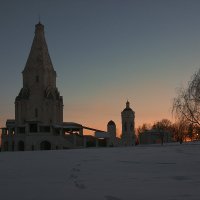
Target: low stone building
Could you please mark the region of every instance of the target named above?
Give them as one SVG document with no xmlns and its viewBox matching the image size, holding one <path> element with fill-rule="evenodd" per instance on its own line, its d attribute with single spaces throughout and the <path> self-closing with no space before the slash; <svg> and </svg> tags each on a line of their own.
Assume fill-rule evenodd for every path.
<svg viewBox="0 0 200 200">
<path fill-rule="evenodd" d="M 139 134 L 138 139 L 139 137 L 139 144 L 157 144 L 168 143 L 173 142 L 173 140 L 172 133 L 168 131 L 158 130 L 148 130 L 144 131 L 145 132 Z"/>
<path fill-rule="evenodd" d="M 96 131 L 95 133 L 95 137 L 99 139 L 99 141 L 97 142 L 99 142 L 98 146 L 102 146 L 101 145 L 102 142 L 103 146 L 111 147 L 115 147 L 120 146 L 120 138 L 117 137 L 116 132 L 116 123 L 115 125 L 114 121 L 110 120 L 107 125 L 107 132 Z"/>
</svg>

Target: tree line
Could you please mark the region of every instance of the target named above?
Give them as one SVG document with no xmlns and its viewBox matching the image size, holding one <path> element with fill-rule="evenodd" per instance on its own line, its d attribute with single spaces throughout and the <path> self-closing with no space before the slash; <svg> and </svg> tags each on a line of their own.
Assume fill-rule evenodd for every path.
<svg viewBox="0 0 200 200">
<path fill-rule="evenodd" d="M 172 105 L 172 114 L 175 118 L 175 122 L 173 124 L 170 120 L 166 119 L 163 119 L 159 121 L 154 123 L 153 125 L 149 124 L 144 124 L 137 129 L 137 133 L 140 134 L 144 133 L 146 131 L 151 130 L 164 131 L 168 131 L 172 133 L 174 141 L 178 141 L 181 143 L 184 141 L 191 140 L 191 141 L 200 139 L 200 69 L 192 75 L 191 79 L 186 86 L 187 87 L 182 87 L 178 89 L 177 95 L 174 99 Z"/>
<path fill-rule="evenodd" d="M 162 133 L 162 131 L 169 132 L 173 135 L 172 136 L 173 141 L 183 143 L 181 142 L 188 141 L 199 140 L 200 138 L 199 131 L 200 133 L 200 128 L 196 126 L 195 126 L 191 123 L 185 123 L 185 121 L 177 121 L 173 123 L 170 120 L 166 119 L 162 119 L 162 120 L 155 122 L 153 125 L 145 123 L 142 125 L 138 127 L 137 131 L 138 135 L 145 133 L 147 131 L 156 131 Z M 162 137 L 162 135 L 160 136 Z M 162 138 L 160 139 L 162 140 Z"/>
</svg>

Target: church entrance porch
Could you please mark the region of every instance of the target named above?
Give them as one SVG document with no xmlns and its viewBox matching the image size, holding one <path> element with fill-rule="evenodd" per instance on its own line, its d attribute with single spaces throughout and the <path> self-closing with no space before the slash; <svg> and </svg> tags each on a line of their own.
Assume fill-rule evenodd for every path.
<svg viewBox="0 0 200 200">
<path fill-rule="evenodd" d="M 51 143 L 47 141 L 42 141 L 40 144 L 40 150 L 51 150 Z"/>
</svg>

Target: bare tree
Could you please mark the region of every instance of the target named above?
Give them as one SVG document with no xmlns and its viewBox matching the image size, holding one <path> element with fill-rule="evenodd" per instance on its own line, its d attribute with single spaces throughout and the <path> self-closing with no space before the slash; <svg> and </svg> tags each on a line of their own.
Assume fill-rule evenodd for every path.
<svg viewBox="0 0 200 200">
<path fill-rule="evenodd" d="M 173 107 L 172 111 L 175 115 L 178 120 L 181 121 L 187 121 L 187 122 L 199 127 L 200 127 L 200 68 L 192 77 L 190 82 L 188 84 L 187 88 L 182 88 L 180 89 L 176 98 L 174 98 Z"/>
<path fill-rule="evenodd" d="M 157 122 L 153 124 L 152 129 L 160 130 L 167 131 L 171 131 L 172 123 L 170 120 L 166 119 L 162 119 L 162 120 Z"/>
<path fill-rule="evenodd" d="M 172 130 L 172 122 L 170 120 L 166 119 L 162 119 L 162 120 L 155 123 L 154 124 L 152 127 L 152 129 L 153 129 L 157 130 L 160 135 L 161 143 L 163 146 L 164 140 L 165 132 L 171 132 Z"/>
<path fill-rule="evenodd" d="M 138 135 L 139 135 L 144 132 L 151 129 L 152 128 L 151 124 L 144 123 L 143 125 L 138 127 L 137 129 Z"/>
<path fill-rule="evenodd" d="M 180 120 L 178 121 L 172 125 L 172 130 L 174 137 L 174 138 L 178 143 L 179 141 L 181 145 L 187 136 L 188 132 L 188 125 L 187 121 Z"/>
</svg>

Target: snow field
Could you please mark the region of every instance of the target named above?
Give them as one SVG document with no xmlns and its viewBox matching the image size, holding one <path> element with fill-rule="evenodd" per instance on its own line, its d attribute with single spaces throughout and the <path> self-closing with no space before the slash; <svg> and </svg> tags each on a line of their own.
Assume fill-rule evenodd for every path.
<svg viewBox="0 0 200 200">
<path fill-rule="evenodd" d="M 160 146 L 161 145 L 150 145 L 133 147 L 81 149 L 70 150 L 19 152 L 0 152 L 0 199 L 5 200 L 17 199 L 24 200 L 82 200 L 133 200 L 131 199 L 142 200 L 150 199 L 159 200 L 200 200 L 200 143 L 190 143 L 181 145 L 177 144 Z"/>
</svg>

